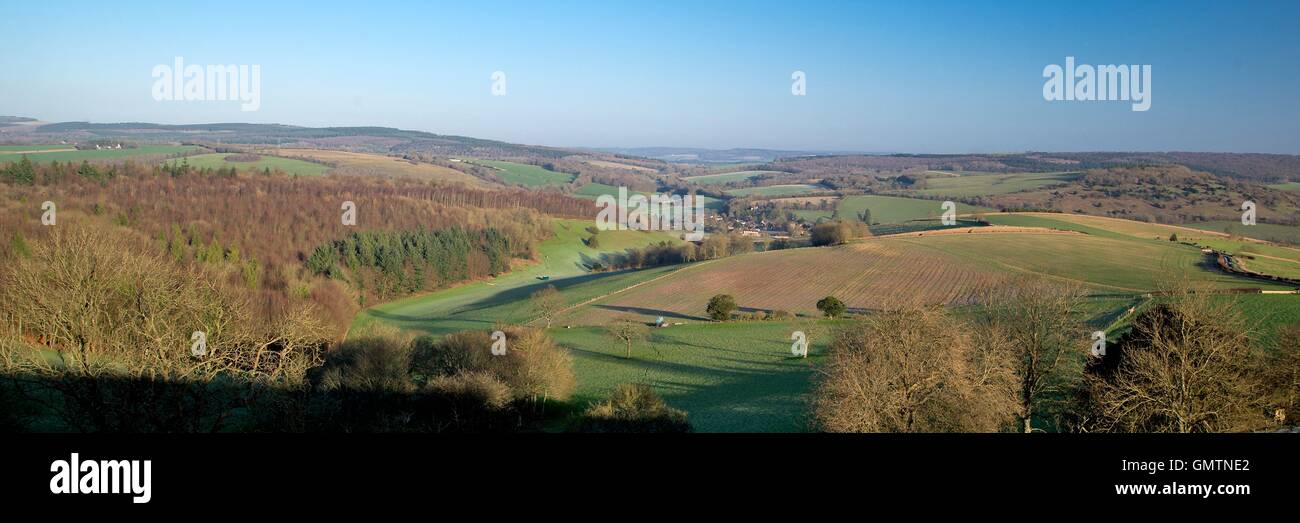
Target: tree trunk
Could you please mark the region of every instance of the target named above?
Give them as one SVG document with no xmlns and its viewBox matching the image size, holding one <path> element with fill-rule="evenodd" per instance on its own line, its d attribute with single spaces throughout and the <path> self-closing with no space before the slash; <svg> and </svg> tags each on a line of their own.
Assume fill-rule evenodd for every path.
<svg viewBox="0 0 1300 523">
<path fill-rule="evenodd" d="M 1032 431 L 1031 421 L 1031 417 L 1027 416 L 1024 419 L 1024 433 L 1031 433 Z"/>
</svg>

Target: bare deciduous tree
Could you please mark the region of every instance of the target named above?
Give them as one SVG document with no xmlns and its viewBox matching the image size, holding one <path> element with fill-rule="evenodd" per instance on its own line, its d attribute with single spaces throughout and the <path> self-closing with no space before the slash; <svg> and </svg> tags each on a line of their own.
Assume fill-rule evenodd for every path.
<svg viewBox="0 0 1300 523">
<path fill-rule="evenodd" d="M 643 323 L 630 318 L 624 318 L 611 323 L 606 329 L 609 335 L 625 345 L 625 358 L 630 358 L 633 344 L 637 342 L 646 340 L 649 336 L 649 328 Z"/>
<path fill-rule="evenodd" d="M 1262 361 L 1259 373 L 1264 383 L 1276 423 L 1283 424 L 1296 424 L 1300 417 L 1300 322 L 1282 328 L 1277 338 L 1277 343 Z"/>
<path fill-rule="evenodd" d="M 546 328 L 550 328 L 555 316 L 564 309 L 564 301 L 562 295 L 554 285 L 547 285 L 547 286 L 534 292 L 529 296 L 534 317 L 534 321 L 544 321 Z"/>
<path fill-rule="evenodd" d="M 1258 382 L 1253 374 L 1252 355 L 1244 319 L 1229 301 L 1215 301 L 1207 294 L 1179 293 L 1137 316 L 1131 330 L 1110 347 L 1103 358 L 1088 367 L 1088 403 L 1094 419 L 1090 430 L 1134 432 L 1216 432 L 1250 430 L 1265 425 Z"/>
<path fill-rule="evenodd" d="M 813 400 L 814 418 L 820 429 L 835 432 L 988 432 L 1005 430 L 1012 426 L 1017 410 L 1015 375 L 1006 358 L 1008 343 L 993 330 L 958 320 L 941 311 L 925 309 L 877 314 L 840 331 L 830 349 Z"/>
<path fill-rule="evenodd" d="M 1077 383 L 1079 375 L 1079 365 L 1088 341 L 1082 321 L 1082 290 L 1077 286 L 1050 282 L 1046 280 L 1021 280 L 1001 285 L 985 293 L 982 300 L 990 327 L 1002 331 L 1010 344 L 1010 353 L 1019 383 L 1020 416 L 1024 433 L 1032 432 L 1033 417 L 1042 410 L 1046 399 Z"/>
</svg>

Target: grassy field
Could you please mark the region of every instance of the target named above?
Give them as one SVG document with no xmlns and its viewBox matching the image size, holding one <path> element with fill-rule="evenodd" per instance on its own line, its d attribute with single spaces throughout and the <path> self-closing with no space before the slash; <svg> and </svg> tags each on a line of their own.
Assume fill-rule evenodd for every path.
<svg viewBox="0 0 1300 523">
<path fill-rule="evenodd" d="M 682 241 L 670 232 L 600 231 L 600 249 L 589 248 L 582 241 L 591 235 L 584 230 L 593 222 L 574 220 L 555 220 L 555 236 L 539 245 L 540 260 L 536 263 L 518 267 L 506 274 L 490 280 L 476 282 L 383 304 L 363 310 L 354 320 L 352 329 L 361 329 L 377 319 L 404 329 L 429 334 L 440 335 L 462 330 L 491 328 L 495 322 L 520 323 L 530 318 L 528 295 L 548 285 L 555 285 L 572 305 L 675 270 L 671 267 L 641 271 L 605 273 L 590 273 L 584 264 L 599 260 L 602 254 L 620 252 L 630 247 L 638 247 L 662 241 Z"/>
<path fill-rule="evenodd" d="M 233 167 L 242 172 L 264 171 L 264 169 L 279 170 L 291 175 L 312 176 L 322 175 L 330 170 L 329 166 L 301 160 L 271 156 L 262 156 L 256 161 L 230 161 L 225 158 L 232 156 L 228 153 L 214 153 L 187 157 L 168 161 L 171 164 L 188 163 L 191 167 L 216 169 Z"/>
<path fill-rule="evenodd" d="M 856 219 L 863 209 L 870 209 L 873 223 L 895 223 L 907 221 L 938 218 L 943 214 L 942 201 L 875 195 L 856 195 L 846 197 L 839 202 L 837 209 L 841 218 Z M 989 208 L 971 206 L 958 203 L 956 208 L 957 214 L 963 214 L 979 212 L 992 212 Z M 805 211 L 809 213 L 819 213 L 819 211 Z"/>
<path fill-rule="evenodd" d="M 1300 227 L 1284 225 L 1261 223 L 1249 226 L 1243 225 L 1238 221 L 1216 221 L 1190 225 L 1190 227 L 1248 237 L 1262 240 L 1300 245 Z"/>
<path fill-rule="evenodd" d="M 593 166 L 628 170 L 644 173 L 653 173 L 657 172 L 656 170 L 642 166 L 611 161 L 603 160 L 586 160 L 583 162 Z"/>
<path fill-rule="evenodd" d="M 556 186 L 568 184 L 574 179 L 574 175 L 547 170 L 541 167 L 532 165 L 501 161 L 474 159 L 472 163 L 486 166 L 497 169 L 496 174 L 506 183 L 529 187 Z"/>
<path fill-rule="evenodd" d="M 964 174 L 960 176 L 931 178 L 926 181 L 927 188 L 914 191 L 921 195 L 954 197 L 956 198 L 1003 194 L 1067 183 L 1079 177 L 1082 173 L 1074 172 L 1061 172 L 1057 173 L 996 173 Z"/>
<path fill-rule="evenodd" d="M 610 195 L 617 198 L 619 192 L 619 188 L 612 185 L 597 183 L 592 182 L 582 186 L 572 194 L 576 196 L 592 199 L 595 199 L 603 195 Z M 648 195 L 648 193 L 637 191 L 628 191 L 629 196 L 636 194 Z"/>
<path fill-rule="evenodd" d="M 1300 323 L 1300 295 L 1269 295 L 1255 294 L 1249 295 L 1219 297 L 1219 299 L 1233 300 L 1242 312 L 1252 330 L 1250 339 L 1257 347 L 1270 348 L 1275 346 L 1278 332 L 1282 326 Z"/>
<path fill-rule="evenodd" d="M 15 153 L 29 153 L 58 151 L 75 150 L 75 146 L 68 144 L 27 144 L 25 145 L 0 145 L 0 154 Z"/>
<path fill-rule="evenodd" d="M 0 151 L 0 163 L 18 161 L 24 154 L 31 162 L 44 163 L 56 161 L 63 162 L 73 162 L 101 160 L 115 160 L 149 156 L 160 157 L 199 150 L 196 146 L 150 145 L 143 145 L 137 148 L 123 149 L 71 150 L 26 154 Z M 70 150 L 71 146 L 59 146 Z"/>
<path fill-rule="evenodd" d="M 787 196 L 796 195 L 828 190 L 827 188 L 819 185 L 801 184 L 789 184 L 787 185 L 777 185 L 728 190 L 726 193 L 733 196 Z"/>
<path fill-rule="evenodd" d="M 682 325 L 653 330 L 649 341 L 635 345 L 630 359 L 623 358 L 622 345 L 611 341 L 603 329 L 592 327 L 550 329 L 555 341 L 573 351 L 575 374 L 579 377 L 575 400 L 586 401 L 602 398 L 620 383 L 639 383 L 651 386 L 673 406 L 687 411 L 694 429 L 701 432 L 795 432 L 807 430 L 808 423 L 805 417 L 807 397 L 812 385 L 813 365 L 821 360 L 833 323 L 823 320 L 817 329 L 809 333 L 810 358 L 796 358 L 791 353 L 791 333 L 804 327 L 788 322 L 755 322 Z"/>
<path fill-rule="evenodd" d="M 1248 269 L 1262 273 L 1300 279 L 1300 249 L 1227 236 L 1212 230 L 1213 224 L 1196 224 L 1196 228 L 1139 222 L 1092 216 L 1057 214 L 991 214 L 986 217 L 992 223 L 1006 225 L 1043 227 L 1084 232 L 1093 236 L 1142 240 L 1158 243 L 1167 243 L 1171 235 L 1176 235 L 1179 241 L 1211 248 L 1234 255 Z M 1247 227 L 1236 224 L 1236 228 L 1249 232 L 1253 231 L 1252 227 L 1267 227 L 1263 224 Z"/>
<path fill-rule="evenodd" d="M 610 195 L 618 198 L 618 187 L 606 184 L 596 183 L 592 182 L 583 186 L 573 193 L 576 196 L 594 200 L 603 195 Z M 721 199 L 700 195 L 695 196 L 701 199 L 706 209 L 715 210 L 721 210 L 725 202 Z M 638 191 L 629 191 L 629 197 L 633 194 L 641 194 L 647 196 L 650 194 Z"/>
<path fill-rule="evenodd" d="M 735 181 L 745 180 L 768 174 L 786 174 L 778 171 L 740 171 L 737 172 L 714 174 L 688 177 L 682 178 L 693 183 L 705 185 L 719 184 L 723 184 Z"/>
<path fill-rule="evenodd" d="M 1294 191 L 1300 191 L 1300 182 L 1289 182 L 1285 183 L 1269 185 L 1268 187 L 1281 190 Z"/>
<path fill-rule="evenodd" d="M 405 176 L 434 180 L 461 183 L 471 185 L 485 185 L 483 181 L 471 175 L 446 167 L 424 163 L 412 163 L 403 159 L 389 156 L 341 151 L 310 149 L 277 149 L 268 151 L 270 154 L 292 158 L 308 158 L 325 162 L 335 166 L 330 172 L 334 174 L 347 176 L 352 175 Z"/>
</svg>

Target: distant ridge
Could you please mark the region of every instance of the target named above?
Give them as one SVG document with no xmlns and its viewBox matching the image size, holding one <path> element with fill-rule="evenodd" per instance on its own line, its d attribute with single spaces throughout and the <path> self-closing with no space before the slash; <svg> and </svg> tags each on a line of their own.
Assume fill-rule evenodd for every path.
<svg viewBox="0 0 1300 523">
<path fill-rule="evenodd" d="M 687 163 L 767 163 L 781 158 L 856 154 L 861 155 L 876 154 L 857 151 L 811 151 L 746 148 L 716 149 L 673 147 L 633 147 L 631 148 L 593 148 L 587 149 L 608 153 L 646 157 L 670 162 Z"/>
</svg>

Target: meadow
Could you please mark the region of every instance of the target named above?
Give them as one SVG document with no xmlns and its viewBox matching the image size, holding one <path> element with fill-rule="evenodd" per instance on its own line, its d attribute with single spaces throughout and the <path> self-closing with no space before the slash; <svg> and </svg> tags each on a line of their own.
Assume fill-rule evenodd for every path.
<svg viewBox="0 0 1300 523">
<path fill-rule="evenodd" d="M 606 184 L 592 182 L 584 185 L 572 193 L 576 196 L 592 199 L 595 199 L 603 195 L 609 195 L 617 198 L 619 193 L 619 187 Z M 629 190 L 628 195 L 630 196 L 634 194 L 648 195 L 648 193 Z"/>
<path fill-rule="evenodd" d="M 23 145 L 0 145 L 0 154 L 19 153 L 30 153 L 75 150 L 75 146 L 68 144 L 27 144 Z"/>
<path fill-rule="evenodd" d="M 486 185 L 483 181 L 469 174 L 446 167 L 425 163 L 414 163 L 400 158 L 382 155 L 318 149 L 275 149 L 267 152 L 273 155 L 291 158 L 307 158 L 324 162 L 334 166 L 330 171 L 333 174 L 348 176 L 378 175 L 383 176 L 409 176 L 424 179 L 462 183 L 477 186 Z"/>
<path fill-rule="evenodd" d="M 942 201 L 877 195 L 856 195 L 843 198 L 837 207 L 840 217 L 856 219 L 863 210 L 870 209 L 872 223 L 897 223 L 909 221 L 939 218 L 943 214 Z M 957 203 L 956 211 L 958 215 L 971 213 L 990 212 L 994 210 L 983 207 L 978 207 Z"/>
<path fill-rule="evenodd" d="M 1169 238 L 1176 236 L 1180 243 L 1188 243 L 1202 247 L 1207 247 L 1236 256 L 1239 262 L 1251 270 L 1262 273 L 1300 279 L 1300 249 L 1230 235 L 1213 230 L 1214 222 L 1192 226 L 1175 226 L 1082 215 L 1050 214 L 994 214 L 987 217 L 990 222 L 1005 225 L 1032 226 L 1083 232 L 1095 236 L 1104 237 L 1138 239 L 1158 243 L 1168 243 Z M 1232 225 L 1222 221 L 1221 229 L 1234 231 L 1241 230 L 1250 233 L 1257 231 L 1268 231 L 1270 226 L 1290 233 L 1287 227 L 1261 224 L 1253 226 Z"/>
<path fill-rule="evenodd" d="M 828 190 L 827 188 L 819 185 L 801 184 L 788 184 L 784 185 L 776 185 L 727 190 L 726 194 L 739 197 L 750 196 L 787 196 L 798 195 Z"/>
<path fill-rule="evenodd" d="M 779 171 L 740 171 L 736 172 L 714 174 L 686 177 L 682 179 L 698 184 L 705 185 L 722 184 L 754 178 L 767 174 L 787 174 Z"/>
<path fill-rule="evenodd" d="M 816 364 L 821 360 L 835 322 L 822 319 L 809 334 L 809 358 L 794 357 L 791 351 L 791 335 L 796 330 L 808 330 L 805 324 L 793 322 L 739 322 L 684 325 L 653 329 L 649 340 L 635 344 L 630 358 L 624 358 L 622 345 L 597 327 L 553 328 L 550 333 L 560 345 L 572 350 L 578 382 L 574 400 L 589 401 L 603 398 L 620 383 L 638 383 L 651 386 L 672 406 L 686 410 L 695 430 L 701 432 L 797 432 L 809 430 L 804 414 Z"/>
<path fill-rule="evenodd" d="M 1269 185 L 1268 187 L 1281 190 L 1294 191 L 1300 191 L 1300 182 L 1289 182 L 1285 183 Z"/>
<path fill-rule="evenodd" d="M 173 159 L 166 163 L 174 165 L 184 163 L 196 168 L 208 168 L 213 169 L 234 168 L 242 172 L 258 172 L 268 169 L 272 171 L 278 170 L 290 175 L 307 176 L 316 176 L 323 175 L 331 169 L 329 166 L 300 160 L 273 156 L 261 156 L 257 161 L 233 161 L 226 159 L 234 155 L 227 153 L 214 153 L 186 157 L 181 159 Z"/>
<path fill-rule="evenodd" d="M 1266 223 L 1257 223 L 1253 225 L 1243 225 L 1238 221 L 1215 221 L 1188 225 L 1194 228 L 1219 232 L 1236 236 L 1244 236 L 1252 238 L 1276 242 L 1287 243 L 1300 246 L 1300 226 L 1295 226 Z"/>
<path fill-rule="evenodd" d="M 496 169 L 496 173 L 505 183 L 529 187 L 558 186 L 567 184 L 573 181 L 574 175 L 552 171 L 533 165 L 502 161 L 475 159 L 472 163 L 489 167 Z"/>
<path fill-rule="evenodd" d="M 353 321 L 352 331 L 360 330 L 377 320 L 416 332 L 438 335 L 464 330 L 490 328 L 497 322 L 520 323 L 532 318 L 528 295 L 551 284 L 562 290 L 567 304 L 572 305 L 619 290 L 677 269 L 668 267 L 637 271 L 590 273 L 587 265 L 600 260 L 601 256 L 664 241 L 681 242 L 677 235 L 669 232 L 600 231 L 600 247 L 594 250 L 582 242 L 591 235 L 585 229 L 594 222 L 579 220 L 553 220 L 556 236 L 541 243 L 537 261 L 515 267 L 510 272 L 492 279 L 475 282 L 378 305 L 361 311 Z"/>
<path fill-rule="evenodd" d="M 963 173 L 959 176 L 930 178 L 926 180 L 926 188 L 913 191 L 919 195 L 953 197 L 958 198 L 1003 194 L 1066 184 L 1082 175 L 1077 172 L 1056 172 L 1052 173 Z"/>
<path fill-rule="evenodd" d="M 617 198 L 619 193 L 619 188 L 615 186 L 606 184 L 592 182 L 584 185 L 574 192 L 573 195 L 579 197 L 594 200 L 603 195 L 609 195 Z M 696 198 L 699 198 L 703 203 L 705 208 L 717 211 L 723 208 L 725 200 L 697 194 Z M 629 191 L 627 195 L 640 194 L 648 197 L 650 193 L 646 193 L 641 191 Z"/>
</svg>

